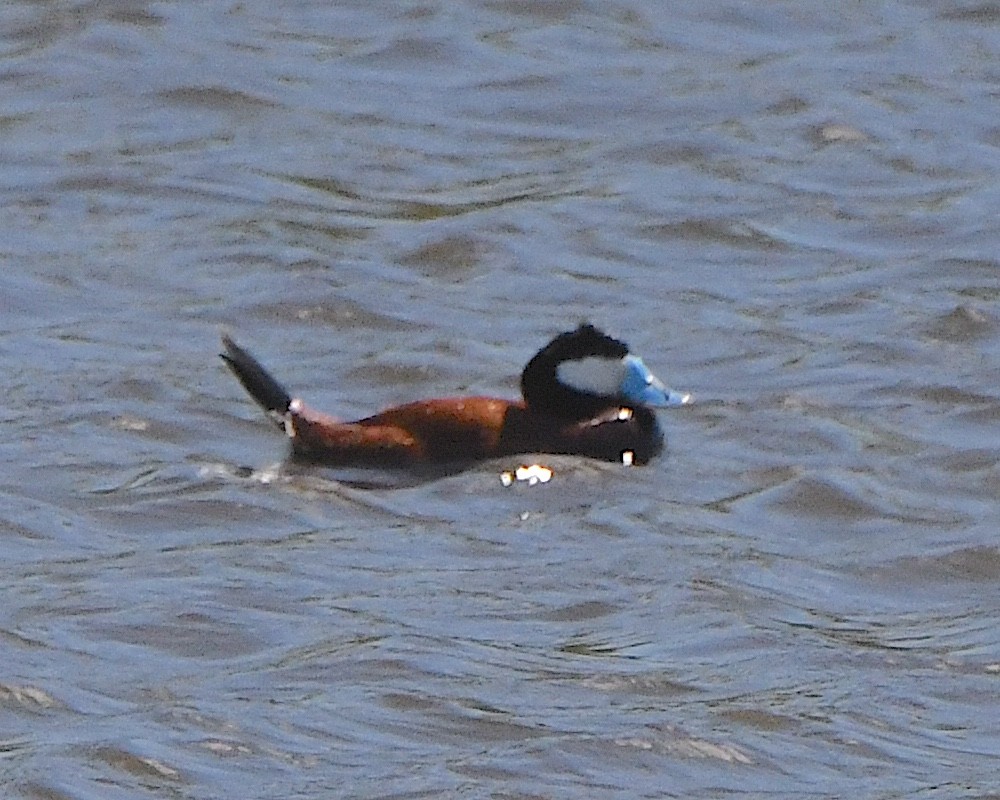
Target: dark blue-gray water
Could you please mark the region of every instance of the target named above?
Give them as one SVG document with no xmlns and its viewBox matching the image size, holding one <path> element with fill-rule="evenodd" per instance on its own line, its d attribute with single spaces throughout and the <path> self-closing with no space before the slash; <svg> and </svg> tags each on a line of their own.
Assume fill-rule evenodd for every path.
<svg viewBox="0 0 1000 800">
<path fill-rule="evenodd" d="M 1000 5 L 974 2 L 852 3 L 458 0 L 454 2 L 6 2 L 0 13 L 0 361 L 3 382 L 0 499 L 0 784 L 4 798 L 130 798 L 990 798 L 1000 793 L 1000 311 Z M 586 318 L 619 334 L 671 385 L 696 394 L 695 406 L 662 414 L 670 451 L 643 469 L 550 457 L 551 483 L 500 485 L 517 458 L 406 487 L 367 490 L 282 462 L 287 446 L 217 359 L 219 330 L 228 329 L 314 406 L 351 418 L 406 399 L 466 393 L 516 394 L 519 369 L 543 342 Z"/>
</svg>

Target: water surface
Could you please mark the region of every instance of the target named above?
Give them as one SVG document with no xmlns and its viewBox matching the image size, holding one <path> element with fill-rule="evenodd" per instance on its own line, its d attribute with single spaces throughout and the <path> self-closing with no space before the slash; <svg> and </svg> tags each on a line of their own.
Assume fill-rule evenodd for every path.
<svg viewBox="0 0 1000 800">
<path fill-rule="evenodd" d="M 4 796 L 29 798 L 248 797 L 989 797 L 997 794 L 1000 579 L 996 498 L 1000 482 L 1000 340 L 997 272 L 999 15 L 990 4 L 501 2 L 7 4 L 0 18 L 0 361 L 4 382 L 0 531 L 4 545 L 0 672 Z M 619 334 L 671 385 L 696 393 L 695 406 L 664 414 L 669 453 L 641 470 L 550 457 L 551 483 L 502 487 L 499 477 L 517 458 L 394 489 L 365 490 L 283 462 L 286 447 L 215 357 L 224 326 L 316 406 L 350 417 L 410 398 L 466 393 L 516 394 L 519 368 L 550 337 L 586 318 Z"/>
</svg>

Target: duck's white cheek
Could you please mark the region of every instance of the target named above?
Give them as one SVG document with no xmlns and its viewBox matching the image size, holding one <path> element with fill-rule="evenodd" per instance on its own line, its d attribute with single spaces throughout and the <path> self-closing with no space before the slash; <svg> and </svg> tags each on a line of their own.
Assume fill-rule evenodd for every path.
<svg viewBox="0 0 1000 800">
<path fill-rule="evenodd" d="M 567 361 L 557 367 L 557 377 L 560 383 L 574 389 L 591 394 L 606 396 L 617 396 L 627 368 L 622 359 L 612 359 L 597 357 L 589 357 L 582 359 Z"/>
</svg>

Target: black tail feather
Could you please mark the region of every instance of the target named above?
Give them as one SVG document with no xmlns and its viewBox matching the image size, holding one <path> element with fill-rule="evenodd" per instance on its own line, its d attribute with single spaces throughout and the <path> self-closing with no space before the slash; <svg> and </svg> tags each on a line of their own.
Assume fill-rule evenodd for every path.
<svg viewBox="0 0 1000 800">
<path fill-rule="evenodd" d="M 222 340 L 226 352 L 219 354 L 247 391 L 264 410 L 272 414 L 283 415 L 288 411 L 292 398 L 284 387 L 274 378 L 267 371 L 256 359 L 238 345 L 227 335 L 223 333 Z"/>
</svg>

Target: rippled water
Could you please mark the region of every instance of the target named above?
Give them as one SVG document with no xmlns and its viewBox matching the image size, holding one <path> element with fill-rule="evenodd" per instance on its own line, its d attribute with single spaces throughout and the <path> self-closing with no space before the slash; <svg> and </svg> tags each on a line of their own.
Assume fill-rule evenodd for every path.
<svg viewBox="0 0 1000 800">
<path fill-rule="evenodd" d="M 5 567 L 0 588 L 0 778 L 7 798 L 234 797 L 994 797 L 998 791 L 1000 655 L 998 227 L 1000 12 L 994 3 L 662 3 L 658 2 L 64 3 L 9 2 L 0 13 L 0 356 L 4 385 L 0 521 Z M 285 447 L 216 358 L 219 329 L 229 328 L 316 406 L 350 417 L 411 398 L 467 392 L 514 395 L 521 365 L 544 341 L 586 317 L 620 334 L 671 385 L 696 393 L 696 406 L 663 415 L 671 445 L 665 457 L 636 470 L 553 457 L 550 484 L 501 486 L 502 462 L 403 488 L 366 491 L 282 462 Z"/>
</svg>

